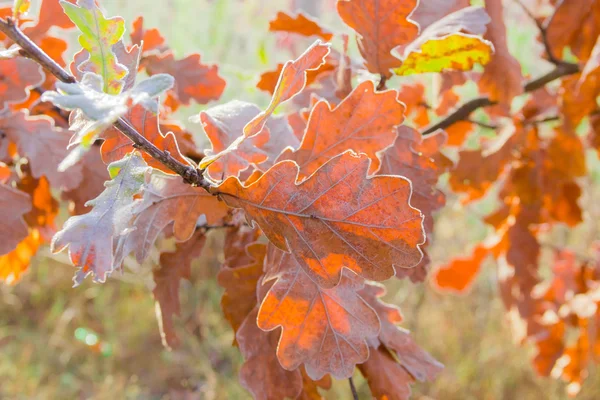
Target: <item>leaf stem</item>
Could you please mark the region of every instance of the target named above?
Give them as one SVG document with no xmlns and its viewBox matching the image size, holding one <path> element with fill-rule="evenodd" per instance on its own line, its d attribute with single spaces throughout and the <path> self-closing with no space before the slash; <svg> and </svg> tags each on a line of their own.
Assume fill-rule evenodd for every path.
<svg viewBox="0 0 600 400">
<path fill-rule="evenodd" d="M 348 377 L 350 388 L 353 398 L 353 400 L 359 400 L 358 392 L 357 391 L 352 377 Z"/>
<path fill-rule="evenodd" d="M 207 189 L 212 185 L 204 178 L 201 171 L 190 165 L 185 164 L 172 157 L 169 152 L 160 149 L 142 135 L 133 127 L 126 122 L 123 118 L 119 118 L 113 125 L 133 142 L 135 147 L 140 149 L 182 177 L 186 183 Z M 76 78 L 64 69 L 57 63 L 28 37 L 22 32 L 11 18 L 7 17 L 5 20 L 0 18 L 0 32 L 3 33 L 21 48 L 25 56 L 33 60 L 61 81 L 67 83 L 76 83 Z"/>
</svg>

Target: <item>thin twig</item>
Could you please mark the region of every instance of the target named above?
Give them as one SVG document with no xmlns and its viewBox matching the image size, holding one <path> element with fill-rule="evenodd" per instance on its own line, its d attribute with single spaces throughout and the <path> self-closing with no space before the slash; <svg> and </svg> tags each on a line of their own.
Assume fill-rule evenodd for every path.
<svg viewBox="0 0 600 400">
<path fill-rule="evenodd" d="M 486 129 L 491 129 L 493 130 L 498 129 L 498 126 L 493 124 L 489 124 L 482 121 L 480 121 L 469 118 L 469 119 L 466 120 L 471 123 Z"/>
<path fill-rule="evenodd" d="M 460 121 L 466 121 L 473 112 L 480 108 L 498 104 L 487 97 L 479 97 L 469 101 L 461 106 L 454 112 L 435 124 L 425 129 L 422 133 L 425 136 L 433 133 L 439 129 L 444 129 Z M 524 86 L 524 92 L 529 93 L 543 87 L 547 84 L 562 77 L 577 73 L 581 70 L 578 65 L 573 63 L 561 63 L 552 70 L 538 78 L 528 81 Z"/>
<path fill-rule="evenodd" d="M 120 118 L 113 125 L 133 142 L 135 147 L 140 149 L 182 177 L 186 183 L 208 189 L 211 184 L 202 176 L 202 172 L 192 166 L 182 163 L 171 156 L 169 152 L 160 149 L 142 135 L 122 118 Z M 22 32 L 10 17 L 4 19 L 0 19 L 0 31 L 17 44 L 28 57 L 36 62 L 62 82 L 69 83 L 76 83 L 76 78 L 65 70 L 53 60 L 27 36 Z"/>
<path fill-rule="evenodd" d="M 386 88 L 386 84 L 387 80 L 386 76 L 382 75 L 380 75 L 380 79 L 376 89 L 378 91 L 384 90 Z"/>
<path fill-rule="evenodd" d="M 533 14 L 526 6 L 521 0 L 514 0 L 518 3 L 528 16 L 536 25 L 539 31 L 545 51 L 549 61 L 554 64 L 557 65 L 564 63 L 560 59 L 556 58 L 553 53 L 548 39 L 547 28 L 547 24 L 543 23 L 537 18 Z M 547 21 L 551 21 L 554 15 L 554 14 L 549 17 Z M 558 8 L 556 6 L 554 13 Z"/>
<path fill-rule="evenodd" d="M 353 397 L 353 400 L 359 400 L 358 392 L 357 391 L 352 377 L 350 377 L 349 380 L 350 389 Z"/>
</svg>

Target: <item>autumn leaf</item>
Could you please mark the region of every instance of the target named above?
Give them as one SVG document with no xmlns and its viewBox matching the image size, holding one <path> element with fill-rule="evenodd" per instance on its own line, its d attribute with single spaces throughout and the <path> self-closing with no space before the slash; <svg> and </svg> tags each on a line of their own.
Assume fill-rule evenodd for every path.
<svg viewBox="0 0 600 400">
<path fill-rule="evenodd" d="M 478 275 L 482 263 L 491 251 L 482 245 L 478 245 L 473 251 L 471 255 L 466 257 L 455 258 L 445 265 L 436 270 L 433 276 L 433 281 L 436 287 L 443 290 L 447 290 L 462 293 L 466 291 L 472 284 Z"/>
<path fill-rule="evenodd" d="M 27 36 L 39 44 L 43 43 L 43 39 L 48 38 L 48 32 L 54 27 L 65 29 L 74 27 L 73 23 L 68 16 L 64 13 L 59 0 L 42 0 L 39 12 L 37 15 L 37 21 L 35 25 L 24 26 L 23 31 Z M 41 48 L 47 51 L 47 48 L 43 47 Z"/>
<path fill-rule="evenodd" d="M 244 209 L 249 221 L 255 221 L 272 243 L 282 250 L 292 252 L 305 272 L 322 287 L 331 288 L 338 284 L 343 266 L 368 279 L 385 280 L 395 274 L 394 264 L 397 268 L 410 268 L 421 260 L 419 245 L 423 243 L 422 218 L 419 212 L 408 205 L 411 189 L 408 181 L 400 177 L 367 177 L 370 162 L 368 157 L 348 151 L 330 160 L 306 180 L 300 183 L 295 182 L 300 169 L 294 162 L 286 161 L 277 164 L 249 186 L 243 186 L 237 178 L 229 178 L 214 190 L 229 206 Z"/>
<path fill-rule="evenodd" d="M 130 35 L 132 43 L 141 47 L 143 46 L 143 52 L 147 53 L 154 50 L 159 50 L 166 46 L 164 45 L 165 39 L 158 30 L 159 29 L 154 28 L 146 30 L 143 26 L 144 19 L 143 16 L 138 16 L 133 23 L 133 27 Z"/>
<path fill-rule="evenodd" d="M 493 44 L 477 36 L 485 31 L 485 25 L 491 20 L 483 8 L 469 7 L 451 14 L 431 25 L 414 41 L 404 49 L 402 57 L 402 66 L 393 71 L 398 75 L 406 75 L 431 72 L 441 72 L 447 70 L 457 70 L 464 71 L 471 70 L 475 63 L 488 64 L 493 51 Z M 462 33 L 467 31 L 473 34 Z"/>
<path fill-rule="evenodd" d="M 135 130 L 152 143 L 158 148 L 164 151 L 168 151 L 171 156 L 183 164 L 189 163 L 185 157 L 181 154 L 176 137 L 173 132 L 168 132 L 166 135 L 161 132 L 159 124 L 159 116 L 140 105 L 138 105 L 129 109 L 123 117 Z M 101 148 L 103 161 L 107 164 L 118 160 L 135 150 L 132 141 L 115 128 L 111 127 L 103 134 L 104 140 Z M 143 153 L 142 156 L 148 165 L 153 168 L 158 169 L 168 174 L 173 172 L 158 161 L 146 153 Z"/>
<path fill-rule="evenodd" d="M 328 374 L 340 379 L 351 377 L 356 364 L 366 361 L 369 354 L 367 339 L 377 335 L 379 331 L 379 320 L 371 308 L 356 294 L 363 286 L 363 280 L 353 273 L 344 272 L 338 285 L 330 289 L 324 289 L 314 282 L 292 255 L 271 246 L 265 263 L 268 274 L 265 279 L 277 279 L 263 300 L 258 315 L 258 327 L 267 331 L 282 327 L 281 336 L 277 349 L 277 357 L 285 369 L 294 370 L 304 363 L 308 376 L 315 381 Z"/>
<path fill-rule="evenodd" d="M 410 84 L 402 85 L 399 89 L 398 99 L 404 104 L 406 108 L 405 115 L 411 118 L 413 123 L 418 127 L 422 127 L 428 125 L 430 121 L 429 117 L 427 101 L 425 94 L 425 86 L 421 83 L 416 83 L 414 84 Z"/>
<path fill-rule="evenodd" d="M 131 218 L 130 207 L 134 200 L 133 196 L 139 192 L 144 181 L 144 177 L 148 169 L 138 152 L 121 160 L 111 164 L 108 168 L 111 178 L 106 184 L 105 190 L 96 198 L 87 202 L 94 207 L 89 213 L 69 218 L 61 230 L 53 237 L 51 245 L 52 250 L 55 254 L 68 247 L 70 260 L 78 270 L 74 278 L 75 286 L 79 285 L 88 274 L 92 274 L 95 282 L 104 282 L 107 277 L 116 268 L 113 248 L 116 240 L 126 231 L 128 222 Z"/>
<path fill-rule="evenodd" d="M 88 60 L 80 66 L 81 70 L 97 73 L 102 79 L 102 92 L 113 94 L 120 94 L 123 84 L 122 80 L 128 72 L 126 68 L 118 62 L 112 47 L 121 40 L 125 30 L 123 17 L 106 18 L 93 0 L 78 0 L 76 5 L 64 1 L 60 2 L 65 12 L 81 32 L 79 43 L 89 54 Z M 85 66 L 92 63 L 93 67 Z"/>
<path fill-rule="evenodd" d="M 519 62 L 510 54 L 507 43 L 506 30 L 504 19 L 504 9 L 501 0 L 489 0 L 485 2 L 485 8 L 491 19 L 491 21 L 484 37 L 492 43 L 494 47 L 494 53 L 489 63 L 485 66 L 483 75 L 478 83 L 481 92 L 489 95 L 490 100 L 500 103 L 509 108 L 513 98 L 523 93 L 521 66 Z"/>
<path fill-rule="evenodd" d="M 22 57 L 16 57 L 0 61 L 0 112 L 6 110 L 10 104 L 22 102 L 27 99 L 31 88 L 41 84 L 44 80 L 45 76 L 40 66 L 33 61 Z"/>
<path fill-rule="evenodd" d="M 162 340 L 164 346 L 170 349 L 179 346 L 180 341 L 175 331 L 173 320 L 173 316 L 180 316 L 179 286 L 182 279 L 190 280 L 191 274 L 191 264 L 193 260 L 201 255 L 206 239 L 205 232 L 201 230 L 197 230 L 189 240 L 185 242 L 177 244 L 175 251 L 161 253 L 159 260 L 159 268 L 153 270 L 154 281 L 156 285 L 153 291 L 154 297 L 157 303 L 156 311 Z"/>
<path fill-rule="evenodd" d="M 392 55 L 391 51 L 397 47 L 409 44 L 416 38 L 419 32 L 419 28 L 409 17 L 418 4 L 418 0 L 410 0 L 399 2 L 392 0 L 338 0 L 337 5 L 337 10 L 343 21 L 359 34 L 358 43 L 359 49 L 365 61 L 365 65 L 371 73 L 378 74 L 388 78 L 392 76 L 390 69 L 400 67 L 401 61 Z"/>
<path fill-rule="evenodd" d="M 422 382 L 434 380 L 444 368 L 441 364 L 415 342 L 409 332 L 397 326 L 403 319 L 398 308 L 382 302 L 380 298 L 385 294 L 385 286 L 374 284 L 368 284 L 358 293 L 375 311 L 381 323 L 381 329 L 377 338 L 369 342 L 372 347 L 371 356 L 389 367 L 389 375 L 374 376 L 374 359 L 359 367 L 369 381 L 374 394 L 391 396 L 396 393 L 401 394 L 410 394 L 410 384 L 416 380 Z M 407 374 L 399 372 L 399 365 Z M 396 366 L 391 365 L 392 360 L 396 362 Z"/>
<path fill-rule="evenodd" d="M 143 196 L 130 204 L 131 221 L 127 220 L 132 231 L 120 238 L 115 255 L 116 264 L 120 265 L 125 257 L 133 251 L 139 264 L 144 261 L 159 235 L 169 224 L 173 223 L 173 233 L 176 240 L 182 242 L 186 241 L 193 235 L 199 218 L 204 215 L 208 224 L 215 225 L 221 224 L 228 211 L 227 207 L 215 197 L 201 188 L 184 183 L 180 176 L 170 175 L 155 170 L 152 174 L 146 176 L 144 184 L 140 189 Z"/>
<path fill-rule="evenodd" d="M 418 5 L 409 18 L 414 21 L 419 25 L 421 32 L 423 31 L 432 24 L 453 12 L 469 6 L 470 4 L 470 0 L 420 0 Z"/>
<path fill-rule="evenodd" d="M 259 329 L 256 323 L 257 309 L 255 308 L 242 323 L 236 335 L 236 339 L 245 361 L 240 370 L 240 384 L 251 392 L 255 399 L 264 400 L 290 398 L 295 399 L 300 395 L 302 388 L 302 378 L 298 370 L 292 371 L 284 369 L 279 362 L 275 354 L 275 349 L 277 348 L 278 336 L 277 332 L 266 333 Z"/>
<path fill-rule="evenodd" d="M 308 71 L 315 70 L 325 63 L 325 57 L 330 53 L 330 46 L 318 40 L 295 60 L 286 62 L 283 68 L 277 85 L 270 103 L 266 110 L 262 112 L 250 121 L 244 128 L 243 132 L 245 137 L 249 137 L 259 133 L 270 116 L 280 104 L 292 98 L 300 92 L 306 84 Z"/>
<path fill-rule="evenodd" d="M 398 92 L 391 90 L 376 93 L 373 81 L 365 81 L 355 88 L 350 95 L 334 108 L 325 101 L 318 102 L 312 109 L 301 145 L 296 151 L 284 154 L 283 158 L 295 161 L 299 166 L 300 173 L 299 177 L 303 178 L 312 174 L 328 160 L 349 149 L 367 154 L 371 160 L 370 174 L 378 169 L 380 162 L 375 154 L 392 144 L 396 135 L 396 127 L 404 121 L 404 106 L 397 99 Z"/>
<path fill-rule="evenodd" d="M 58 171 L 58 167 L 68 153 L 67 147 L 71 133 L 54 126 L 54 121 L 46 116 L 29 116 L 25 110 L 0 117 L 0 129 L 4 134 L 4 139 L 0 136 L 0 157 L 3 157 L 8 141 L 15 144 L 19 155 L 28 158 L 32 175 L 36 178 L 46 176 L 54 188 L 69 190 L 78 186 L 82 179 L 81 168 L 77 166 L 71 168 L 67 171 L 63 172 Z"/>
<path fill-rule="evenodd" d="M 30 211 L 32 207 L 31 200 L 27 194 L 2 183 L 0 186 L 0 214 L 0 255 L 12 252 L 20 242 L 28 236 L 28 228 L 23 217 L 26 213 Z"/>
<path fill-rule="evenodd" d="M 331 41 L 333 34 L 319 25 L 318 22 L 300 12 L 294 16 L 282 12 L 278 12 L 275 18 L 269 22 L 269 31 L 278 32 L 284 32 L 293 33 L 308 37 L 313 36 L 318 36 L 327 41 Z"/>
<path fill-rule="evenodd" d="M 268 156 L 263 149 L 270 139 L 269 129 L 265 129 L 244 141 L 239 140 L 243 137 L 243 128 L 251 120 L 260 113 L 260 109 L 253 104 L 234 100 L 233 101 L 214 107 L 200 113 L 199 119 L 213 148 L 204 151 L 208 158 L 220 153 L 220 157 L 210 164 L 207 170 L 212 178 L 221 179 L 232 176 L 238 176 L 242 172 L 246 170 L 253 164 L 259 164 L 267 160 Z M 236 140 L 239 145 L 235 145 Z"/>
<path fill-rule="evenodd" d="M 246 318 L 257 305 L 257 297 L 256 292 L 258 283 L 263 274 L 263 262 L 266 255 L 266 244 L 253 243 L 248 245 L 244 249 L 244 253 L 248 259 L 247 263 L 237 263 L 230 266 L 223 266 L 217 276 L 217 281 L 225 290 L 221 300 L 221 307 L 225 317 L 232 326 L 234 333 L 236 333 Z M 226 246 L 225 249 L 226 253 L 230 251 Z"/>
<path fill-rule="evenodd" d="M 164 74 L 168 74 L 174 77 L 175 81 L 174 88 L 169 93 L 175 96 L 176 103 L 181 103 L 185 105 L 189 105 L 192 99 L 200 104 L 205 104 L 213 100 L 219 99 L 225 88 L 226 84 L 224 80 L 218 73 L 218 69 L 216 65 L 209 66 L 202 63 L 200 54 L 193 54 L 181 59 L 176 59 L 172 53 L 168 53 L 159 55 L 150 55 L 144 59 L 143 64 L 149 75 Z"/>
<path fill-rule="evenodd" d="M 44 241 L 42 237 L 37 229 L 31 229 L 26 237 L 21 241 L 17 245 L 13 250 L 5 254 L 0 255 L 0 282 L 3 282 L 9 285 L 13 285 L 17 283 L 30 266 L 31 261 Z"/>
</svg>

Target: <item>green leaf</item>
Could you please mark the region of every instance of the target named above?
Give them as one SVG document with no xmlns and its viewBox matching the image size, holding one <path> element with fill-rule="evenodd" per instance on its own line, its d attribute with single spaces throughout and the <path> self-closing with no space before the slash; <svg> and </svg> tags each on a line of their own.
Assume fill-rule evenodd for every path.
<svg viewBox="0 0 600 400">
<path fill-rule="evenodd" d="M 60 2 L 64 11 L 80 31 L 79 42 L 84 49 L 89 53 L 89 58 L 79 67 L 83 71 L 93 71 L 102 77 L 103 84 L 102 91 L 112 94 L 119 94 L 123 87 L 123 79 L 127 73 L 127 68 L 119 63 L 113 49 L 113 45 L 117 44 L 121 39 L 125 30 L 124 21 L 121 17 L 105 18 L 93 0 L 78 0 L 77 5 L 72 4 L 65 1 Z"/>
</svg>

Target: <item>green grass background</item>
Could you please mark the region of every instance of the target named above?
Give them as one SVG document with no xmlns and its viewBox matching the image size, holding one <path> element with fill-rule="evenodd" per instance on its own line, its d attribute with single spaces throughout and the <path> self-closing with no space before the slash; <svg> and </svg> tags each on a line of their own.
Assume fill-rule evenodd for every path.
<svg viewBox="0 0 600 400">
<path fill-rule="evenodd" d="M 124 273 L 113 276 L 103 285 L 92 284 L 90 279 L 76 289 L 71 288 L 73 271 L 64 254 L 51 255 L 45 250 L 39 255 L 22 281 L 15 286 L 0 286 L 0 399 L 246 399 L 250 396 L 238 383 L 237 374 L 242 361 L 238 350 L 231 346 L 233 335 L 220 310 L 219 303 L 222 291 L 214 280 L 221 258 L 221 233 L 212 234 L 202 257 L 195 263 L 192 282 L 182 283 L 182 317 L 176 321 L 184 344 L 177 351 L 167 352 L 161 345 L 151 293 L 152 283 L 151 270 L 159 255 L 154 253 L 144 267 L 131 263 Z M 533 348 L 514 343 L 504 309 L 498 297 L 493 263 L 488 263 L 468 296 L 453 296 L 436 292 L 429 283 L 418 285 L 392 280 L 386 300 L 401 307 L 406 319 L 405 327 L 411 330 L 420 344 L 447 366 L 437 382 L 414 385 L 414 399 L 466 400 L 475 399 L 565 399 L 565 385 L 551 379 L 537 377 L 530 366 Z M 255 88 L 260 73 L 294 56 L 277 48 L 275 35 L 267 31 L 268 21 L 277 11 L 290 9 L 290 0 L 155 0 L 103 0 L 107 15 L 121 15 L 130 24 L 137 15 L 144 14 L 146 27 L 159 27 L 177 56 L 199 51 L 206 63 L 218 63 L 228 85 L 222 100 L 241 99 L 267 105 L 269 97 Z M 489 233 L 478 217 L 493 209 L 494 196 L 468 209 L 463 208 L 456 197 L 448 196 L 448 205 L 438 217 L 432 251 L 435 265 L 469 251 L 472 244 Z M 600 207 L 594 202 L 600 195 L 597 156 L 590 151 L 589 158 L 595 172 L 581 182 L 585 192 L 581 202 L 586 211 L 584 224 L 573 230 L 558 226 L 547 239 L 587 252 L 590 238 L 597 234 Z M 518 9 L 510 10 L 520 23 L 510 30 L 510 47 L 523 63 L 525 72 L 537 76 L 549 68 L 533 56 L 541 51 L 534 43 L 535 31 Z M 315 1 L 321 19 L 334 29 L 349 32 L 334 12 L 332 0 Z M 600 399 L 600 374 L 593 366 L 579 399 Z M 326 395 L 328 399 L 350 399 L 347 381 L 338 381 Z M 355 379 L 362 399 L 369 398 L 367 384 L 357 372 Z M 179 113 L 184 120 L 206 106 L 193 106 Z M 201 141 L 203 133 L 197 125 L 187 124 Z M 388 86 L 394 88 L 400 81 L 396 78 Z M 541 270 L 549 268 L 546 257 Z"/>
</svg>

